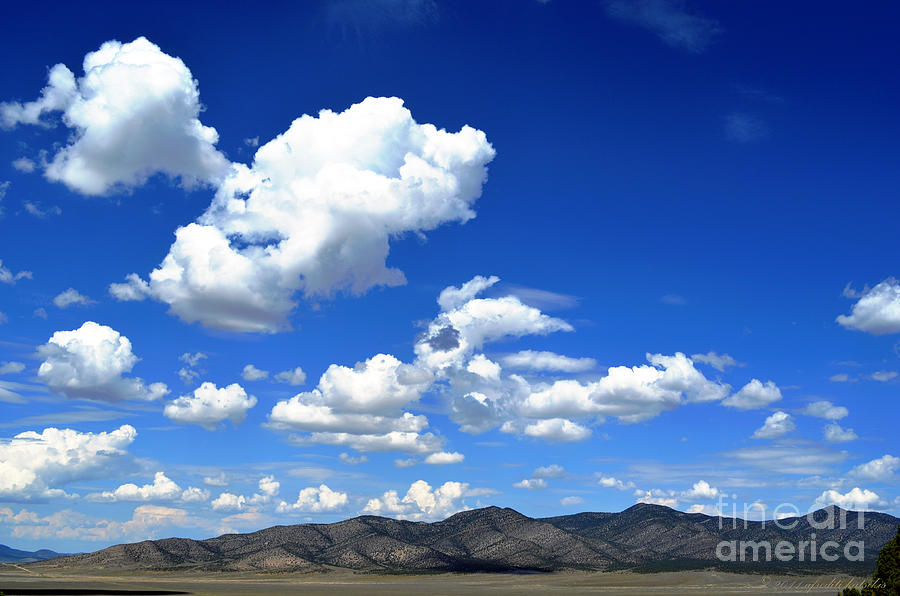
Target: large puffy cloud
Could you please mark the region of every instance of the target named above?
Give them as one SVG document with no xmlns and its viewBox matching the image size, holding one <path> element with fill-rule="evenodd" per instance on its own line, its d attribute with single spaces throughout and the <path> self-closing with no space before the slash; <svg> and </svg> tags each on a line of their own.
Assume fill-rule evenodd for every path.
<svg viewBox="0 0 900 596">
<path fill-rule="evenodd" d="M 894 474 L 900 467 L 900 458 L 885 453 L 884 456 L 859 465 L 852 469 L 850 473 L 854 476 L 878 482 L 884 482 L 894 479 Z"/>
<path fill-rule="evenodd" d="M 183 423 L 196 424 L 208 430 L 215 430 L 221 422 L 227 419 L 234 425 L 240 424 L 246 417 L 248 410 L 257 404 L 256 396 L 248 395 L 241 386 L 235 383 L 221 388 L 210 382 L 204 382 L 190 395 L 182 396 L 168 403 L 164 409 L 164 415 L 176 422 Z"/>
<path fill-rule="evenodd" d="M 287 316 L 296 305 L 293 295 L 329 296 L 341 290 L 360 295 L 372 287 L 404 284 L 403 272 L 386 266 L 390 238 L 409 232 L 421 233 L 453 221 L 465 222 L 475 216 L 471 206 L 480 195 L 487 164 L 495 155 L 483 132 L 467 126 L 454 133 L 416 122 L 399 98 L 368 98 L 340 113 L 324 110 L 316 117 L 305 115 L 295 120 L 287 131 L 259 148 L 250 167 L 235 163 L 205 214 L 197 222 L 178 229 L 175 241 L 161 265 L 149 275 L 149 284 L 131 275 L 128 282 L 135 298 L 149 295 L 170 305 L 170 311 L 187 321 L 238 332 L 276 332 L 289 327 Z M 119 297 L 128 295 L 120 283 L 113 292 Z"/>
<path fill-rule="evenodd" d="M 280 502 L 277 508 L 277 512 L 281 513 L 290 512 L 305 512 L 318 513 L 338 510 L 346 506 L 348 499 L 347 493 L 332 490 L 325 483 L 317 487 L 308 487 L 299 491 L 297 500 L 293 503 L 288 503 L 284 501 Z"/>
<path fill-rule="evenodd" d="M 614 416 L 624 423 L 635 423 L 655 417 L 663 411 L 676 408 L 683 403 L 722 400 L 728 393 L 730 386 L 706 379 L 693 365 L 692 361 L 680 352 L 672 356 L 657 354 L 646 354 L 650 364 L 631 367 L 621 366 L 611 367 L 606 376 L 595 382 L 584 383 L 574 380 L 557 381 L 548 387 L 532 392 L 521 405 L 519 411 L 523 416 L 544 418 L 557 417 Z"/>
<path fill-rule="evenodd" d="M 757 379 L 752 379 L 736 393 L 722 401 L 722 405 L 744 410 L 763 408 L 774 402 L 782 399 L 781 391 L 773 381 L 769 381 L 763 383 Z"/>
<path fill-rule="evenodd" d="M 900 333 L 900 281 L 894 278 L 887 278 L 872 288 L 864 291 L 857 302 L 852 308 L 850 315 L 839 315 L 836 320 L 839 324 L 847 328 L 859 330 L 877 335 L 893 333 Z"/>
<path fill-rule="evenodd" d="M 370 499 L 361 513 L 377 515 L 390 515 L 400 519 L 427 520 L 443 519 L 456 512 L 469 509 L 462 500 L 466 496 L 469 485 L 465 483 L 449 481 L 434 489 L 430 484 L 423 480 L 419 480 L 412 483 L 402 500 L 396 490 L 390 490 L 386 492 L 379 498 Z"/>
<path fill-rule="evenodd" d="M 40 433 L 33 431 L 24 432 L 0 443 L 0 497 L 13 500 L 24 500 L 65 495 L 60 487 L 71 482 L 96 478 L 107 475 L 113 467 L 127 458 L 127 449 L 137 436 L 136 430 L 130 425 L 123 425 L 114 431 L 97 433 L 83 433 L 70 429 L 47 428 Z"/>
<path fill-rule="evenodd" d="M 197 83 L 181 59 L 164 54 L 156 45 L 142 37 L 128 43 L 110 41 L 85 56 L 83 64 L 84 76 L 78 79 L 64 64 L 58 64 L 49 71 L 48 83 L 37 100 L 25 103 L 0 103 L 0 125 L 10 127 L 20 124 L 47 124 L 41 117 L 50 112 L 62 112 L 62 122 L 74 131 L 70 141 L 56 153 L 46 166 L 45 175 L 50 180 L 62 182 L 75 191 L 90 195 L 106 194 L 115 188 L 140 185 L 155 173 L 163 173 L 189 186 L 198 182 L 218 182 L 225 176 L 229 166 L 228 161 L 214 148 L 218 138 L 216 130 L 201 123 L 197 117 L 202 110 Z"/>
<path fill-rule="evenodd" d="M 311 433 L 305 440 L 352 447 L 360 451 L 387 451 L 396 450 L 417 453 L 429 453 L 439 449 L 441 441 L 430 433 L 420 434 L 428 425 L 427 417 L 402 411 L 405 406 L 418 400 L 432 382 L 432 374 L 420 368 L 403 363 L 391 355 L 378 354 L 352 368 L 332 364 L 320 378 L 316 388 L 277 403 L 269 414 L 269 426 L 276 429 L 305 431 Z"/>
<path fill-rule="evenodd" d="M 832 489 L 824 491 L 813 503 L 813 507 L 819 508 L 834 504 L 846 510 L 866 510 L 874 506 L 884 505 L 884 503 L 880 496 L 871 490 L 855 487 L 844 494 Z"/>
<path fill-rule="evenodd" d="M 46 343 L 38 348 L 38 354 L 45 359 L 38 369 L 38 377 L 54 391 L 72 398 L 83 398 L 110 401 L 118 401 L 128 399 L 155 400 L 170 392 L 164 383 L 153 383 L 148 386 L 139 378 L 130 378 L 122 375 L 130 372 L 138 360 L 134 353 L 129 339 L 110 327 L 87 321 L 79 329 L 68 331 L 56 331 Z"/>
</svg>

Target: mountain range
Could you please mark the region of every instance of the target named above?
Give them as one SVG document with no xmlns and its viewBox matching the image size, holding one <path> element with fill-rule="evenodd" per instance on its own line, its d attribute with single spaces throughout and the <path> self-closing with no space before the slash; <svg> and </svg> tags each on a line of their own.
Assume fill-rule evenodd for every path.
<svg viewBox="0 0 900 596">
<path fill-rule="evenodd" d="M 15 549 L 5 545 L 0 544 L 0 563 L 24 563 L 45 560 L 67 555 L 46 549 L 42 549 L 37 551 L 26 551 Z"/>
<path fill-rule="evenodd" d="M 618 513 L 585 513 L 545 518 L 530 518 L 510 508 L 489 507 L 460 512 L 444 520 L 431 523 L 362 516 L 335 523 L 276 526 L 246 534 L 228 534 L 204 540 L 172 538 L 117 545 L 99 551 L 30 564 L 34 567 L 267 572 L 323 571 L 336 568 L 385 573 L 473 571 L 516 572 L 570 570 L 669 570 L 729 566 L 741 571 L 846 571 L 867 574 L 873 569 L 879 549 L 896 534 L 900 520 L 888 514 L 865 512 L 863 527 L 859 527 L 857 514 L 832 506 L 813 513 L 814 528 L 807 516 L 762 522 L 680 512 L 661 505 L 638 504 Z M 794 546 L 794 556 L 781 561 L 759 549 L 759 561 L 750 561 L 752 549 L 743 552 L 741 542 L 768 543 L 773 550 L 780 541 Z M 721 555 L 731 552 L 720 545 L 732 542 L 749 560 L 726 561 Z M 824 561 L 821 553 L 840 556 L 836 562 Z M 821 546 L 830 540 L 838 543 L 821 552 Z M 814 560 L 808 549 L 811 542 L 817 554 Z M 797 553 L 806 547 L 804 558 Z"/>
</svg>

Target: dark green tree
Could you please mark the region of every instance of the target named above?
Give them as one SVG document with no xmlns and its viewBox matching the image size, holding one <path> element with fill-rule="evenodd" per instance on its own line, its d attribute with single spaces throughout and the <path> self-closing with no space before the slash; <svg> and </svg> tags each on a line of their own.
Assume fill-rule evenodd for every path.
<svg viewBox="0 0 900 596">
<path fill-rule="evenodd" d="M 900 596 L 900 527 L 899 525 L 897 535 L 883 547 L 879 553 L 875 571 L 871 582 L 866 582 L 860 589 L 852 588 L 847 588 L 838 596 Z"/>
<path fill-rule="evenodd" d="M 884 590 L 877 593 L 880 596 L 900 596 L 900 526 L 898 526 L 898 532 L 896 536 L 882 548 L 879 554 L 875 571 L 873 575 L 873 581 L 877 589 Z"/>
</svg>

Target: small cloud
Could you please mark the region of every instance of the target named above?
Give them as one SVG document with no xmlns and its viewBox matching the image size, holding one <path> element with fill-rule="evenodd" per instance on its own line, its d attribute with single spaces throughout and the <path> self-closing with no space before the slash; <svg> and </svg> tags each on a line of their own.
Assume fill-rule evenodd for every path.
<svg viewBox="0 0 900 596">
<path fill-rule="evenodd" d="M 207 354 L 200 352 L 192 353 L 185 353 L 179 356 L 179 360 L 184 363 L 191 367 L 196 367 L 199 362 L 204 359 L 208 358 Z"/>
<path fill-rule="evenodd" d="M 545 479 L 541 478 L 527 478 L 513 484 L 514 487 L 519 488 L 530 490 L 541 490 L 547 488 L 547 483 Z"/>
<path fill-rule="evenodd" d="M 898 376 L 898 372 L 894 371 L 877 371 L 868 376 L 870 379 L 882 382 L 886 382 L 892 380 Z"/>
<path fill-rule="evenodd" d="M 46 309 L 42 307 L 39 307 L 33 311 L 33 316 L 37 318 L 40 318 L 46 320 L 48 319 L 48 315 Z"/>
<path fill-rule="evenodd" d="M 346 453 L 340 453 L 339 458 L 340 462 L 346 465 L 357 465 L 368 462 L 368 457 L 364 455 L 358 457 L 354 457 Z"/>
<path fill-rule="evenodd" d="M 21 271 L 14 273 L 9 269 L 3 266 L 3 261 L 0 259 L 0 283 L 5 283 L 13 285 L 18 281 L 22 279 L 33 279 L 33 275 L 31 271 Z"/>
<path fill-rule="evenodd" d="M 203 480 L 204 484 L 210 486 L 223 487 L 228 485 L 228 479 L 224 472 L 220 471 L 217 475 L 204 477 Z"/>
<path fill-rule="evenodd" d="M 576 496 L 568 496 L 564 497 L 560 500 L 560 504 L 565 507 L 569 507 L 579 505 L 584 503 L 586 501 L 582 497 Z"/>
<path fill-rule="evenodd" d="M 399 459 L 399 458 L 394 460 L 394 466 L 400 468 L 408 468 L 416 465 L 419 461 L 414 458 Z"/>
<path fill-rule="evenodd" d="M 557 479 L 566 477 L 566 472 L 564 467 L 557 464 L 551 464 L 547 466 L 542 466 L 535 469 L 532 474 L 532 478 L 542 478 L 546 479 L 551 478 Z"/>
<path fill-rule="evenodd" d="M 661 303 L 670 305 L 681 306 L 687 304 L 687 302 L 685 298 L 679 295 L 671 294 L 666 294 L 659 298 Z"/>
<path fill-rule="evenodd" d="M 244 380 L 251 381 L 255 381 L 264 379 L 269 376 L 269 372 L 264 370 L 259 369 L 252 364 L 247 364 L 243 369 L 241 375 Z"/>
<path fill-rule="evenodd" d="M 632 481 L 625 482 L 614 477 L 603 476 L 601 475 L 598 480 L 599 485 L 605 488 L 613 488 L 617 490 L 624 491 L 635 489 L 635 485 Z"/>
<path fill-rule="evenodd" d="M 26 157 L 20 157 L 12 162 L 12 166 L 17 170 L 24 173 L 32 173 L 36 168 L 37 164 L 32 160 Z"/>
<path fill-rule="evenodd" d="M 25 364 L 20 362 L 12 361 L 4 361 L 0 363 L 0 374 L 14 374 L 22 372 L 25 368 Z"/>
<path fill-rule="evenodd" d="M 41 204 L 29 201 L 25 201 L 23 204 L 25 211 L 31 215 L 40 219 L 44 219 L 50 216 L 62 214 L 62 210 L 57 206 L 53 206 L 46 208 L 42 207 Z"/>
<path fill-rule="evenodd" d="M 823 400 L 811 403 L 804 409 L 803 413 L 809 416 L 831 420 L 839 420 L 849 415 L 849 411 L 846 407 L 840 406 L 835 406 L 832 402 Z"/>
<path fill-rule="evenodd" d="M 826 441 L 835 443 L 842 442 L 847 442 L 855 440 L 859 437 L 858 436 L 853 429 L 845 429 L 836 423 L 828 424 L 824 429 L 824 436 Z"/>
<path fill-rule="evenodd" d="M 53 298 L 53 302 L 59 309 L 64 309 L 72 305 L 80 305 L 84 306 L 92 304 L 96 302 L 83 295 L 73 288 L 69 288 Z"/>
<path fill-rule="evenodd" d="M 731 356 L 727 354 L 719 354 L 714 351 L 711 351 L 706 354 L 693 354 L 691 357 L 692 360 L 706 364 L 723 373 L 728 367 L 742 367 L 746 364 L 737 361 Z"/>
<path fill-rule="evenodd" d="M 437 452 L 428 455 L 424 461 L 425 464 L 434 465 L 444 465 L 460 463 L 466 459 L 464 455 L 458 452 Z"/>
<path fill-rule="evenodd" d="M 741 112 L 735 112 L 725 116 L 725 132 L 728 139 L 734 142 L 744 144 L 752 143 L 760 141 L 769 136 L 769 129 L 762 120 L 750 114 Z"/>
<path fill-rule="evenodd" d="M 243 139 L 244 145 L 250 147 L 255 148 L 259 146 L 259 136 L 255 136 L 257 137 L 247 138 Z"/>
<path fill-rule="evenodd" d="M 307 375 L 300 366 L 296 367 L 296 368 L 280 372 L 275 375 L 275 380 L 281 383 L 286 383 L 292 385 L 301 385 L 305 383 Z"/>
<path fill-rule="evenodd" d="M 782 411 L 778 411 L 766 418 L 764 425 L 755 431 L 751 438 L 762 439 L 771 439 L 780 437 L 795 429 L 795 425 L 790 415 Z"/>
<path fill-rule="evenodd" d="M 857 379 L 852 377 L 845 373 L 840 373 L 830 376 L 828 381 L 839 383 L 852 383 L 857 382 Z"/>
</svg>

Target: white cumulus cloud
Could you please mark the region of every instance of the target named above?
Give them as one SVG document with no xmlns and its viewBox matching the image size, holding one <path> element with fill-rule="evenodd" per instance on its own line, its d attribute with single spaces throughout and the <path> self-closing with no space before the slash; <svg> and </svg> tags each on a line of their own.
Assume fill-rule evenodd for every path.
<svg viewBox="0 0 900 596">
<path fill-rule="evenodd" d="M 269 372 L 258 368 L 252 364 L 247 364 L 243 369 L 241 375 L 244 380 L 249 381 L 255 381 L 264 379 L 269 376 Z"/>
<path fill-rule="evenodd" d="M 832 402 L 825 400 L 809 403 L 803 411 L 805 415 L 832 420 L 839 420 L 849 415 L 849 411 L 846 407 L 834 405 Z"/>
<path fill-rule="evenodd" d="M 635 489 L 635 484 L 630 481 L 623 481 L 611 476 L 600 476 L 598 480 L 599 485 L 606 488 L 613 488 L 617 490 L 624 491 Z"/>
<path fill-rule="evenodd" d="M 853 305 L 850 315 L 839 315 L 836 320 L 842 326 L 878 335 L 894 333 L 900 333 L 900 281 L 894 278 L 887 278 L 872 288 L 864 291 L 858 301 Z"/>
<path fill-rule="evenodd" d="M 176 483 L 166 476 L 164 472 L 156 472 L 153 483 L 140 486 L 132 483 L 124 484 L 112 491 L 105 491 L 96 494 L 88 495 L 87 499 L 102 502 L 110 502 L 133 501 L 141 502 L 152 501 L 164 501 L 181 500 L 189 502 L 202 501 L 208 499 L 209 495 L 207 491 L 194 487 L 190 487 L 184 490 Z"/>
<path fill-rule="evenodd" d="M 606 376 L 595 382 L 584 383 L 574 380 L 560 380 L 545 388 L 531 393 L 518 409 L 523 415 L 533 417 L 572 416 L 614 416 L 624 423 L 635 423 L 655 417 L 663 411 L 673 409 L 684 403 L 722 400 L 728 393 L 731 387 L 708 379 L 694 367 L 692 361 L 680 352 L 672 356 L 657 354 L 646 354 L 650 365 L 629 367 L 623 366 L 610 367 Z"/>
<path fill-rule="evenodd" d="M 527 478 L 513 484 L 513 486 L 517 488 L 521 488 L 529 490 L 539 490 L 547 488 L 548 484 L 545 479 L 541 478 Z"/>
<path fill-rule="evenodd" d="M 87 321 L 79 329 L 68 331 L 56 331 L 46 343 L 38 348 L 38 353 L 44 360 L 38 370 L 38 377 L 53 391 L 69 397 L 110 401 L 118 401 L 128 399 L 151 400 L 159 399 L 170 392 L 164 383 L 153 383 L 147 386 L 141 378 L 126 377 L 138 360 L 134 353 L 129 339 L 110 327 Z"/>
<path fill-rule="evenodd" d="M 453 221 L 465 222 L 475 216 L 472 205 L 479 196 L 494 152 L 483 132 L 467 126 L 454 133 L 416 122 L 399 98 L 368 98 L 340 113 L 322 109 L 317 117 L 305 115 L 295 120 L 287 131 L 257 149 L 252 166 L 234 164 L 207 211 L 196 222 L 177 229 L 175 241 L 161 265 L 150 274 L 147 293 L 170 306 L 170 311 L 184 320 L 231 331 L 272 333 L 289 328 L 288 315 L 296 305 L 294 295 L 327 297 L 343 290 L 358 295 L 376 286 L 395 286 L 406 282 L 402 272 L 386 266 L 390 239 L 409 232 L 421 233 Z"/>
<path fill-rule="evenodd" d="M 825 426 L 824 431 L 824 436 L 827 442 L 846 442 L 856 440 L 858 436 L 853 429 L 845 429 L 836 423 L 832 423 Z"/>
<path fill-rule="evenodd" d="M 296 502 L 292 503 L 281 501 L 277 508 L 278 513 L 293 512 L 291 511 L 316 513 L 339 510 L 348 504 L 348 497 L 347 493 L 332 490 L 325 483 L 317 487 L 308 487 L 303 489 L 299 492 Z"/>
<path fill-rule="evenodd" d="M 825 507 L 833 504 L 847 510 L 866 510 L 874 506 L 878 506 L 884 504 L 880 496 L 871 490 L 856 487 L 843 494 L 833 489 L 826 490 L 820 496 L 816 498 L 813 504 L 815 508 Z"/>
<path fill-rule="evenodd" d="M 72 482 L 103 477 L 128 457 L 127 449 L 137 436 L 136 430 L 131 425 L 124 425 L 114 431 L 97 433 L 83 433 L 70 429 L 45 428 L 42 432 L 29 431 L 18 434 L 11 439 L 0 441 L 0 497 L 12 500 L 27 500 L 35 498 L 65 495 L 60 487 Z"/>
<path fill-rule="evenodd" d="M 298 367 L 277 373 L 274 377 L 276 381 L 292 385 L 301 385 L 305 383 L 307 376 L 301 367 Z"/>
<path fill-rule="evenodd" d="M 757 379 L 753 379 L 737 392 L 722 401 L 723 405 L 745 410 L 763 408 L 774 402 L 782 399 L 781 391 L 773 381 L 769 381 L 763 383 Z"/>
<path fill-rule="evenodd" d="M 851 470 L 850 474 L 857 477 L 879 482 L 884 482 L 894 479 L 894 474 L 900 467 L 900 458 L 887 454 L 881 457 L 855 467 Z"/>
<path fill-rule="evenodd" d="M 790 415 L 782 411 L 778 411 L 766 418 L 763 426 L 758 429 L 753 433 L 752 438 L 765 439 L 771 439 L 780 437 L 795 429 L 795 425 Z"/>
<path fill-rule="evenodd" d="M 427 520 L 443 519 L 454 513 L 468 509 L 463 500 L 467 493 L 469 484 L 459 482 L 449 481 L 434 489 L 430 484 L 423 480 L 417 480 L 411 484 L 402 500 L 396 490 L 387 491 L 379 498 L 370 499 L 363 510 L 363 514 L 384 515 L 390 515 L 400 519 Z"/>
<path fill-rule="evenodd" d="M 462 463 L 466 457 L 461 453 L 457 452 L 437 452 L 428 455 L 424 461 L 425 464 L 434 465 L 444 465 Z"/>
<path fill-rule="evenodd" d="M 560 418 L 550 418 L 552 419 L 541 420 L 528 424 L 524 427 L 523 434 L 530 437 L 538 438 L 553 442 L 568 442 L 583 441 L 590 437 L 591 433 L 591 429 L 566 419 Z"/>
<path fill-rule="evenodd" d="M 50 112 L 62 112 L 62 122 L 73 131 L 69 142 L 57 151 L 45 168 L 45 176 L 83 194 L 102 195 L 114 189 L 140 185 L 155 173 L 163 173 L 189 186 L 198 182 L 219 182 L 228 170 L 228 161 L 214 148 L 218 138 L 216 130 L 201 123 L 198 118 L 202 110 L 197 83 L 183 61 L 162 52 L 158 46 L 142 37 L 128 43 L 109 41 L 85 56 L 83 64 L 84 75 L 79 78 L 62 63 L 49 70 L 48 83 L 37 100 L 28 103 L 0 103 L 0 124 L 8 128 L 20 124 L 48 124 L 41 117 Z"/>
<path fill-rule="evenodd" d="M 437 451 L 440 443 L 433 434 L 418 434 L 428 426 L 428 419 L 422 415 L 415 415 L 402 409 L 418 400 L 431 383 L 431 374 L 417 367 L 405 364 L 389 354 L 378 354 L 352 368 L 332 364 L 320 378 L 316 388 L 275 404 L 269 415 L 269 426 L 276 429 L 305 431 L 311 433 L 305 440 L 353 447 L 360 451 L 402 450 L 419 453 Z"/>
<path fill-rule="evenodd" d="M 73 288 L 69 288 L 57 295 L 53 300 L 54 305 L 61 309 L 63 309 L 73 305 L 88 305 L 93 303 L 94 301 L 79 292 Z"/>
<path fill-rule="evenodd" d="M 215 430 L 221 422 L 227 419 L 234 425 L 240 424 L 246 417 L 248 410 L 256 405 L 257 401 L 256 397 L 248 394 L 241 386 L 235 383 L 221 388 L 210 382 L 204 382 L 190 395 L 182 396 L 166 404 L 163 414 L 177 423 L 196 424 L 208 430 Z"/>
</svg>

